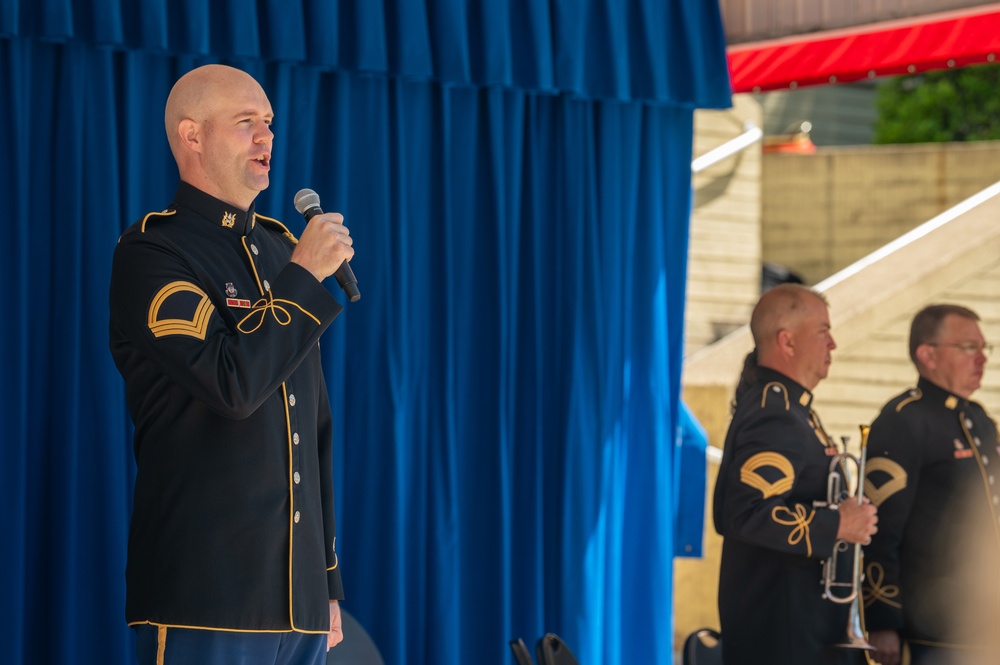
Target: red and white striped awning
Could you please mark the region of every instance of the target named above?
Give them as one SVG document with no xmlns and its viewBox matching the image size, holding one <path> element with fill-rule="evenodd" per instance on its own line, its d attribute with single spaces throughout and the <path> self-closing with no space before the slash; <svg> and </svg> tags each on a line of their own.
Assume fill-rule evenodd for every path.
<svg viewBox="0 0 1000 665">
<path fill-rule="evenodd" d="M 844 29 L 803 34 L 779 39 L 732 45 L 727 49 L 733 92 L 754 92 L 851 81 L 992 62 L 1000 55 L 1000 3 L 967 9 L 919 16 Z"/>
</svg>

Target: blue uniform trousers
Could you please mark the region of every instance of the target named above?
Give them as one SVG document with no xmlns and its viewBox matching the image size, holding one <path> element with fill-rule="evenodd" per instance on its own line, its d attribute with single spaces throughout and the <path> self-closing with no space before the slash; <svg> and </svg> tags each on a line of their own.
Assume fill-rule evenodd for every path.
<svg viewBox="0 0 1000 665">
<path fill-rule="evenodd" d="M 136 652 L 139 665 L 323 665 L 326 661 L 327 635 L 307 634 L 293 632 L 275 633 L 235 632 L 160 627 L 146 624 L 135 626 L 136 636 Z"/>
</svg>

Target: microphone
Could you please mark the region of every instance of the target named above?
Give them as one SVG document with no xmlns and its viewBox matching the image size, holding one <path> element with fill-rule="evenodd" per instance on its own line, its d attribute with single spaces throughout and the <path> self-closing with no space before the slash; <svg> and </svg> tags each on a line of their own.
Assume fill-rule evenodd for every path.
<svg viewBox="0 0 1000 665">
<path fill-rule="evenodd" d="M 320 204 L 320 197 L 316 192 L 310 189 L 301 189 L 296 194 L 293 201 L 294 206 L 299 213 L 303 215 L 307 222 L 317 215 L 323 214 Z M 357 284 L 357 280 L 349 263 L 346 259 L 334 273 L 338 283 L 352 303 L 359 300 L 361 296 Z"/>
</svg>

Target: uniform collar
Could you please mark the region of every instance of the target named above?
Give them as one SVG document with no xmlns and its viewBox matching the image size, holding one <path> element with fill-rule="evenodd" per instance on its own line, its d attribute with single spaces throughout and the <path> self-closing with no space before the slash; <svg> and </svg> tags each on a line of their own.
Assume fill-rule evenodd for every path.
<svg viewBox="0 0 1000 665">
<path fill-rule="evenodd" d="M 216 226 L 244 236 L 248 234 L 254 225 L 254 203 L 251 204 L 248 210 L 241 210 L 237 207 L 220 200 L 181 180 L 179 184 L 171 207 L 188 209 L 203 217 L 209 222 Z"/>
<path fill-rule="evenodd" d="M 966 406 L 970 401 L 942 388 L 924 377 L 920 377 L 917 386 L 923 395 L 923 399 L 927 400 L 930 404 L 941 405 L 950 410 Z"/>
<path fill-rule="evenodd" d="M 811 405 L 813 394 L 803 386 L 782 373 L 767 367 L 758 366 L 757 371 L 757 382 L 763 384 L 778 382 L 785 386 L 788 393 L 789 402 L 797 404 L 808 410 Z"/>
</svg>

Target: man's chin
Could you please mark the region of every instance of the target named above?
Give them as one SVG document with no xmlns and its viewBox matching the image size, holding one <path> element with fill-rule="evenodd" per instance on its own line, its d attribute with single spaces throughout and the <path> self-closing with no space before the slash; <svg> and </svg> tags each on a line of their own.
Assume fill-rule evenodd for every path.
<svg viewBox="0 0 1000 665">
<path fill-rule="evenodd" d="M 269 174 L 258 169 L 257 171 L 253 173 L 247 172 L 243 183 L 246 188 L 257 193 L 265 190 L 269 185 Z"/>
</svg>

